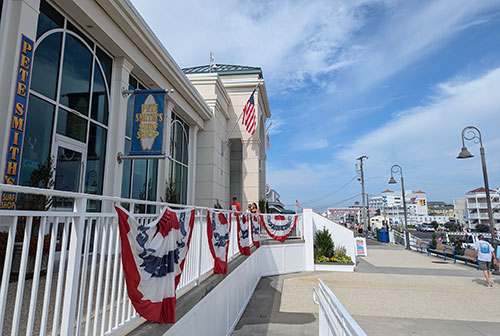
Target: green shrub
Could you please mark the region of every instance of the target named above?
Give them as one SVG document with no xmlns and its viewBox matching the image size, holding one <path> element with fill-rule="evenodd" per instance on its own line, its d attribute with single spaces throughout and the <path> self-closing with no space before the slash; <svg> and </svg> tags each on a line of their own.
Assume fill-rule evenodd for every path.
<svg viewBox="0 0 500 336">
<path fill-rule="evenodd" d="M 331 258 L 333 254 L 334 250 L 334 244 L 328 229 L 324 228 L 325 229 L 316 231 L 314 238 L 314 247 L 315 251 L 318 255 L 322 255 L 326 257 Z"/>
<path fill-rule="evenodd" d="M 437 236 L 434 232 L 432 235 L 431 245 L 436 246 L 437 244 Z"/>
</svg>

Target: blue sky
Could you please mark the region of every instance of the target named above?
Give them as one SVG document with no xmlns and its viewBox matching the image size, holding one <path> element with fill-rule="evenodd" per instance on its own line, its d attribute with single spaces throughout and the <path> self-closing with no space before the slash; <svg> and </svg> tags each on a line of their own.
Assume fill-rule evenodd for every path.
<svg viewBox="0 0 500 336">
<path fill-rule="evenodd" d="M 468 125 L 475 125 L 482 131 L 491 188 L 500 188 L 500 1 L 347 0 L 273 1 L 173 1 L 133 0 L 134 5 L 180 66 L 184 67 L 207 64 L 211 50 L 215 53 L 217 63 L 262 66 L 272 112 L 271 145 L 267 162 L 267 182 L 280 193 L 282 202 L 292 207 L 296 199 L 304 206 L 321 212 L 328 206 L 346 206 L 360 199 L 361 187 L 355 177 L 356 158 L 364 154 L 369 157 L 365 164 L 366 190 L 370 195 L 378 195 L 387 188 L 391 164 L 400 164 L 403 169 L 406 189 L 426 190 L 428 199 L 451 202 L 455 198 L 464 197 L 466 192 L 483 185 L 478 144 L 466 143 L 476 158 L 465 160 L 455 159 L 461 147 L 460 133 Z M 399 190 L 400 184 L 391 187 Z"/>
</svg>

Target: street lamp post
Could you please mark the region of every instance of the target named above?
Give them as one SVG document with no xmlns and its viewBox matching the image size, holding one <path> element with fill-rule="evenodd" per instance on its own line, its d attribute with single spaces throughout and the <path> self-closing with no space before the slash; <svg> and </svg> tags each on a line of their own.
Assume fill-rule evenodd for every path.
<svg viewBox="0 0 500 336">
<path fill-rule="evenodd" d="M 462 149 L 456 159 L 461 159 L 472 158 L 473 156 L 468 150 L 465 145 L 465 140 L 479 140 L 480 148 L 480 152 L 482 168 L 486 197 L 487 207 L 491 237 L 492 245 L 496 253 L 497 247 L 496 237 L 494 233 L 494 221 L 492 209 L 491 204 L 491 199 L 485 157 L 485 153 L 482 141 L 482 137 L 479 129 L 473 126 L 466 126 L 462 131 L 461 137 L 462 139 Z M 498 271 L 498 267 L 499 266 L 495 265 L 495 271 Z"/>
<path fill-rule="evenodd" d="M 393 165 L 391 168 L 391 177 L 388 183 L 391 184 L 395 184 L 397 183 L 395 179 L 394 178 L 394 174 L 399 173 L 401 177 L 402 197 L 403 201 L 404 219 L 404 226 L 406 245 L 406 249 L 410 250 L 410 245 L 408 228 L 407 219 L 407 212 L 405 195 L 404 182 L 403 174 L 401 166 L 397 165 Z"/>
</svg>

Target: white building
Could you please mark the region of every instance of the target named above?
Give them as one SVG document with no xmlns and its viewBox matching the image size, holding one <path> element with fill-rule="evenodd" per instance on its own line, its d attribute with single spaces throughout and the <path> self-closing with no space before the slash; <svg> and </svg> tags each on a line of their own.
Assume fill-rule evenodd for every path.
<svg viewBox="0 0 500 336">
<path fill-rule="evenodd" d="M 221 65 L 195 67 L 182 70 L 129 2 L 114 0 L 70 0 L 66 1 L 20 0 L 16 1 L 1 1 L 0 50 L 0 118 L 3 130 L 0 140 L 0 167 L 3 183 L 29 185 L 32 172 L 50 156 L 54 158 L 55 174 L 55 189 L 68 191 L 145 200 L 166 200 L 167 190 L 177 203 L 213 206 L 217 198 L 225 209 L 235 195 L 242 204 L 265 198 L 265 155 L 264 126 L 270 111 L 261 69 L 256 67 Z M 121 94 L 124 89 L 167 89 L 162 144 L 166 159 L 117 161 L 117 153 L 129 153 L 132 136 L 133 97 Z M 232 134 L 228 134 L 254 89 L 260 83 L 254 97 L 257 120 L 256 133 L 252 136 L 243 129 L 240 123 Z M 90 211 L 102 211 L 100 201 L 88 205 Z M 222 144 L 229 135 L 229 143 Z M 150 211 L 144 207 L 136 211 Z M 4 208 L 13 204 L 5 202 Z"/>
<path fill-rule="evenodd" d="M 478 224 L 484 224 L 489 225 L 489 219 L 486 200 L 486 190 L 482 187 L 470 191 L 466 193 L 466 202 L 467 218 L 469 222 L 470 227 L 474 228 Z M 500 228 L 500 198 L 498 192 L 494 190 L 490 190 L 491 202 L 491 206 L 493 210 L 493 217 L 496 228 Z"/>
<path fill-rule="evenodd" d="M 328 208 L 323 214 L 323 216 L 335 222 L 343 224 L 347 224 L 349 226 L 352 224 L 360 222 L 361 208 L 357 206 L 353 207 L 345 208 Z"/>
<path fill-rule="evenodd" d="M 381 193 L 381 196 L 372 197 L 369 201 L 369 207 L 380 211 L 381 216 L 391 224 L 397 224 L 402 225 L 404 222 L 404 212 L 402 194 L 400 191 L 394 191 L 387 189 Z M 405 192 L 405 198 L 407 209 L 407 213 L 408 225 L 413 225 L 435 221 L 439 223 L 443 223 L 447 222 L 449 218 L 446 216 L 428 216 L 426 193 L 420 190 L 417 191 L 407 190 Z"/>
<path fill-rule="evenodd" d="M 384 225 L 385 221 L 384 216 L 379 215 L 375 215 L 377 216 L 370 217 L 370 225 L 372 229 L 372 230 L 376 228 L 381 229 L 385 226 Z"/>
</svg>

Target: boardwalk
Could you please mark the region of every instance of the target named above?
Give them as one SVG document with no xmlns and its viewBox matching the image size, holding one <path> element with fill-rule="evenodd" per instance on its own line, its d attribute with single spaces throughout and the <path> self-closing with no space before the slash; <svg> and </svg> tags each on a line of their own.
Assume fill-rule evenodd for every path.
<svg viewBox="0 0 500 336">
<path fill-rule="evenodd" d="M 237 326 L 233 335 L 317 335 L 317 307 L 312 301 L 312 289 L 316 284 L 318 278 L 322 278 L 368 335 L 465 335 L 469 336 L 500 335 L 500 278 L 494 276 L 494 289 L 486 289 L 483 273 L 460 262 L 454 265 L 452 261 L 445 262 L 441 259 L 407 251 L 397 246 L 374 244 L 370 244 L 368 249 L 369 257 L 361 258 L 355 273 L 332 273 L 320 272 L 292 274 L 287 276 L 263 278 L 255 294 Z"/>
</svg>

